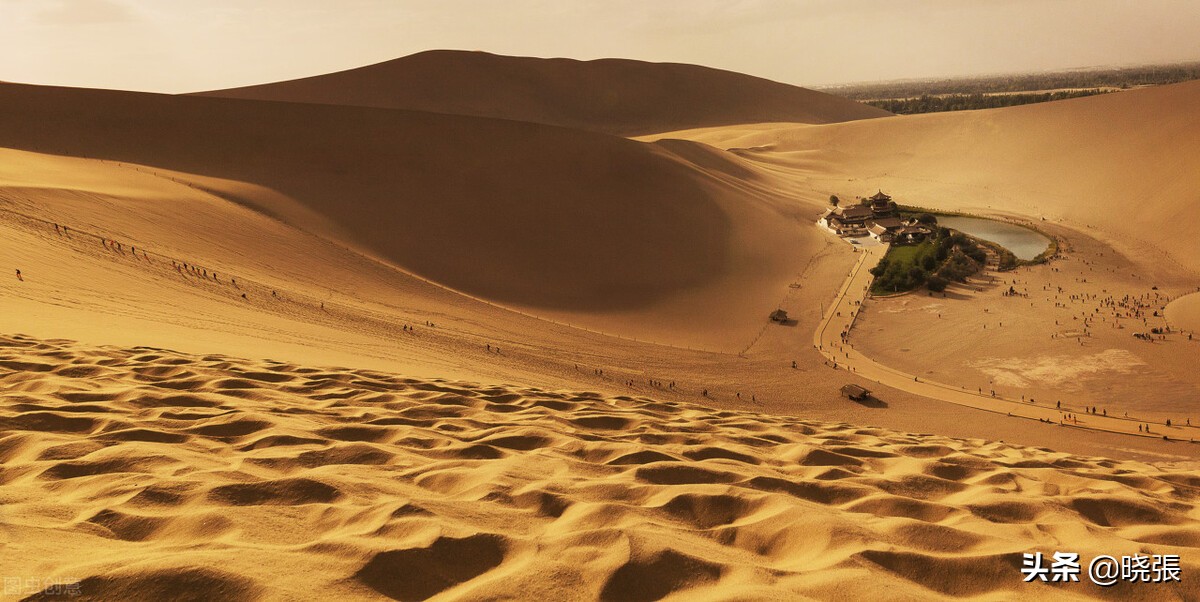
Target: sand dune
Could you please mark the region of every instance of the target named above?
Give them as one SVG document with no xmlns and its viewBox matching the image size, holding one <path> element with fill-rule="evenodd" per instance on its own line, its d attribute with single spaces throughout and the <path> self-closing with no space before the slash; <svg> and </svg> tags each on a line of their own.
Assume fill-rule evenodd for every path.
<svg viewBox="0 0 1200 602">
<path fill-rule="evenodd" d="M 612 59 L 585 61 L 502 56 L 479 52 L 441 50 L 425 52 L 370 66 L 295 80 L 201 93 L 207 96 L 405 109 L 520 120 L 625 135 L 637 135 L 696 127 L 764 122 L 827 123 L 887 116 L 886 111 L 831 95 L 731 72 L 691 65 Z"/>
<path fill-rule="evenodd" d="M 995 438 L 1078 453 L 1144 460 L 1185 460 L 1194 453 L 1188 442 L 1166 442 L 1025 426 L 1018 418 L 999 423 L 991 416 L 873 385 L 887 405 L 866 407 L 845 402 L 837 390 L 845 382 L 862 380 L 826 365 L 810 344 L 828 294 L 845 279 L 851 255 L 840 242 L 827 241 L 797 268 L 796 286 L 786 286 L 786 297 L 772 297 L 798 321 L 794 326 L 769 325 L 761 312 L 719 317 L 717 323 L 660 320 L 638 331 L 638 313 L 604 317 L 622 323 L 640 338 L 673 329 L 702 341 L 745 319 L 754 328 L 753 337 L 732 337 L 736 352 L 718 353 L 612 336 L 504 309 L 437 286 L 208 192 L 203 186 L 264 195 L 254 187 L 129 164 L 3 150 L 0 195 L 0 265 L 24 270 L 24 280 L 1 278 L 0 330 L 126 346 L 151 345 L 202 355 L 220 353 L 269 358 L 307 365 L 346 365 L 403 373 L 411 376 L 591 390 L 610 395 L 646 395 L 726 409 L 745 409 L 964 437 Z M 210 275 L 172 268 L 173 261 L 208 270 Z M 697 146 L 691 160 L 705 162 L 712 151 Z M 123 250 L 103 245 L 100 237 L 120 239 Z M 54 232 L 53 221 L 72 227 L 69 236 Z"/>
<path fill-rule="evenodd" d="M 796 237 L 790 219 L 797 211 L 792 201 L 752 182 L 697 167 L 662 147 L 590 133 L 525 123 L 414 112 L 8 85 L 0 88 L 5 110 L 0 146 L 133 163 L 169 170 L 266 214 L 467 294 L 593 328 L 675 343 L 730 348 L 752 334 L 799 263 L 820 244 L 815 235 Z M 717 328 L 701 334 L 690 326 L 701 319 Z M 228 182 L 199 182 L 202 176 Z"/>
<path fill-rule="evenodd" d="M 1022 584 L 1020 553 L 1068 548 L 1086 555 L 1144 550 L 1182 554 L 1184 574 L 1198 568 L 1190 555 L 1198 546 L 1195 474 L 1008 445 L 707 408 L 647 398 L 409 378 L 385 373 L 181 354 L 154 348 L 85 347 L 65 341 L 9 336 L 0 341 L 0 375 L 9 403 L 0 411 L 5 540 L 0 555 L 6 570 L 76 581 L 87 598 L 159 598 L 185 591 L 199 599 L 278 599 L 312 595 L 401 599 L 560 596 L 619 600 L 656 599 L 670 594 L 711 597 L 871 597 L 943 599 L 959 596 L 1052 596 L 1059 599 L 1120 598 L 1190 599 L 1200 594 L 1192 584 L 1117 586 Z"/>
<path fill-rule="evenodd" d="M 1 219 L 0 264 L 26 269 L 27 282 L 3 285 L 5 329 L 104 343 L 171 347 L 202 354 L 211 352 L 386 369 L 416 376 L 593 388 L 614 394 L 647 391 L 724 408 L 747 408 L 970 436 L 988 436 L 1092 454 L 1173 459 L 1192 454 L 1189 444 L 1062 434 L 1056 429 L 997 424 L 986 415 L 951 411 L 937 402 L 883 388 L 887 412 L 865 410 L 841 402 L 836 387 L 857 377 L 829 366 L 811 346 L 812 333 L 856 256 L 810 222 L 830 190 L 831 158 L 795 166 L 795 153 L 728 153 L 695 143 L 666 140 L 650 145 L 542 126 L 434 115 L 422 129 L 406 130 L 405 112 L 12 86 L 8 126 L 1 135 L 30 148 L 46 142 L 62 153 L 135 157 L 146 164 L 4 151 L 2 207 L 37 216 L 41 222 Z M 461 201 L 480 201 L 469 230 L 427 215 L 427 199 L 408 196 L 391 160 L 417 151 L 418 144 L 375 140 L 364 129 L 388 121 L 396 130 L 468 136 L 476 123 L 500 136 L 549 131 L 584 148 L 592 145 L 663 173 L 667 181 L 708 194 L 731 226 L 723 268 L 698 287 L 676 289 L 640 307 L 619 308 L 620 296 L 601 289 L 591 305 L 569 309 L 472 298 L 412 276 L 401 258 L 387 259 L 361 242 L 387 215 L 418 260 L 451 263 L 437 253 L 456 253 L 450 273 L 488 280 L 476 267 L 493 253 L 534 264 L 510 266 L 529 294 L 552 296 L 554 248 L 526 223 L 506 233 L 488 224 L 514 224 L 516 216 L 492 212 L 488 186 L 463 192 Z M 978 338 L 979 307 L 965 303 L 971 330 L 915 320 L 876 341 L 892 348 L 887 364 L 913 374 L 926 372 L 907 342 L 936 335 L 941 383 L 979 386 L 981 364 L 998 356 L 966 352 Z M 673 263 L 648 264 L 625 236 L 567 248 L 599 266 L 592 275 L 620 286 L 623 277 L 644 277 L 652 288 Z M 1098 402 L 1144 420 L 1186 419 L 1172 407 L 1126 407 L 1101 389 L 1065 401 L 1070 408 Z M 671 226 L 656 225 L 642 242 L 674 253 L 721 244 Z M 610 182 L 597 173 L 599 203 L 627 207 L 621 193 L 642 194 L 633 183 Z M 452 175 L 460 157 L 482 151 L 466 143 L 422 162 Z M 153 261 L 138 261 L 102 246 L 97 236 L 117 238 L 153 252 Z M 219 284 L 172 271 L 174 259 L 214 269 L 222 276 Z M 793 327 L 770 326 L 764 316 L 778 306 L 797 319 Z M 540 198 L 538 170 L 527 164 L 513 169 Z M 579 193 L 575 177 L 547 177 L 565 196 Z M 51 221 L 86 230 L 91 238 L 55 235 Z M 1167 373 L 1186 368 L 1188 355 L 1164 353 Z M 639 215 L 600 212 L 590 220 L 639 221 Z M 1041 351 L 1026 337 L 1005 341 L 1006 348 Z M 339 135 L 341 120 L 373 121 Z M 545 233 L 570 245 L 578 231 Z M 1188 393 L 1178 386 L 1158 399 L 1171 400 Z M 368 176 L 388 183 L 388 191 L 371 187 Z M 308 168 L 333 160 L 340 170 Z M 1086 249 L 1081 258 L 1093 259 L 1105 250 Z M 635 197 L 654 205 L 665 200 L 649 195 Z M 504 356 L 488 350 L 488 344 L 504 345 Z M 346 218 L 362 201 L 364 215 Z M 678 391 L 655 384 L 678 380 Z M 466 232 L 491 237 L 486 245 Z"/>
<path fill-rule="evenodd" d="M 1200 332 L 1200 294 L 1193 293 L 1179 298 L 1168 304 L 1165 310 L 1165 316 L 1169 325 L 1173 328 L 1193 332 Z"/>
<path fill-rule="evenodd" d="M 7 573 L 80 582 L 85 598 L 295 599 L 308 597 L 633 599 L 684 598 L 1111 599 L 1194 599 L 1200 484 L 1174 401 L 1190 394 L 1194 344 L 1175 340 L 1130 352 L 1128 331 L 1109 332 L 1098 350 L 1071 336 L 1072 354 L 1044 355 L 1028 332 L 1099 312 L 1090 296 L 1062 315 L 1050 284 L 1095 296 L 1130 290 L 1168 305 L 1166 321 L 1192 320 L 1199 255 L 1180 224 L 1199 216 L 1185 175 L 1196 172 L 1195 84 L 998 111 L 814 125 L 744 124 L 686 132 L 650 143 L 535 123 L 393 109 L 0 85 L 0 265 L 6 266 L 0 330 L 43 336 L 0 335 L 0 561 Z M 1079 383 L 1111 372 L 1179 385 L 1127 421 L 1176 417 L 1172 440 L 1104 433 L 941 404 L 830 365 L 811 346 L 818 322 L 857 256 L 811 223 L 828 194 L 868 193 L 878 185 L 906 202 L 1047 221 L 1069 259 L 1015 273 L 1038 297 L 1001 297 L 1001 287 L 953 290 L 953 311 L 903 298 L 864 305 L 876 348 L 861 346 L 905 379 L 938 356 L 936 382 L 964 386 L 982 370 L 1015 387 L 1068 365 Z M 1185 575 L 1182 585 L 1022 584 L 1022 551 L 1179 554 Z M 619 105 L 629 120 L 614 119 L 602 103 L 568 117 L 628 134 L 675 123 Z M 746 113 L 718 102 L 670 128 L 717 124 Z M 531 62 L 550 79 L 562 69 L 644 69 L 621 63 Z M 871 385 L 883 401 L 852 405 L 837 394 L 846 381 Z M 1155 460 L 1158 465 L 1024 447 L 1013 441 Z M 778 306 L 791 311 L 793 326 L 768 324 L 765 314 Z M 1008 331 L 976 331 L 983 320 L 1002 320 Z M 914 361 L 910 340 L 933 348 Z"/>
</svg>

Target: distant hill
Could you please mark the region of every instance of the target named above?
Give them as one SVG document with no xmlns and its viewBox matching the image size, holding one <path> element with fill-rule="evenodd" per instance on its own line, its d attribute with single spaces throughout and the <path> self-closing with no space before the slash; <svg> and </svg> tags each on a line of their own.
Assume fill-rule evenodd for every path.
<svg viewBox="0 0 1200 602">
<path fill-rule="evenodd" d="M 747 123 L 786 122 L 821 124 L 887 116 L 886 111 L 832 95 L 732 72 L 692 65 L 613 59 L 587 61 L 503 56 L 479 52 L 436 50 L 336 73 L 274 83 L 199 93 L 206 96 L 415 110 L 526 121 L 631 136 L 700 127 Z"/>
</svg>

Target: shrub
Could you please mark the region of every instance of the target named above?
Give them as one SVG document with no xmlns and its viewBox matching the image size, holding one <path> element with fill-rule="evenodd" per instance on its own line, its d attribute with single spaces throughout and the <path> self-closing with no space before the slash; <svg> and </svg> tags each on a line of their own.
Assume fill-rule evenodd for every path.
<svg viewBox="0 0 1200 602">
<path fill-rule="evenodd" d="M 1005 249 L 1000 254 L 999 269 L 1002 271 L 1006 271 L 1011 270 L 1017 267 L 1019 262 L 1015 255 L 1011 252 Z"/>
<path fill-rule="evenodd" d="M 977 272 L 986 261 L 987 255 L 973 240 L 959 233 L 953 233 L 943 228 L 936 228 L 934 236 L 917 246 L 894 245 L 876 267 L 870 268 L 870 273 L 876 277 L 871 288 L 878 293 L 890 293 L 911 290 L 926 284 L 931 291 L 942 292 L 950 281 L 965 281 L 967 277 Z"/>
<path fill-rule="evenodd" d="M 969 276 L 978 271 L 980 264 L 961 252 L 955 252 L 951 256 L 938 272 L 938 275 L 948 280 L 963 282 Z"/>
</svg>

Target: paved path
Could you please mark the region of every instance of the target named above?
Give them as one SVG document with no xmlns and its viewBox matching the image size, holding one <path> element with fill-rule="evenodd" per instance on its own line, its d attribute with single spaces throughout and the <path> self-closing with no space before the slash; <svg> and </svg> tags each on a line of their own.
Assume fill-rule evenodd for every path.
<svg viewBox="0 0 1200 602">
<path fill-rule="evenodd" d="M 1079 413 L 1069 423 L 1065 417 L 1067 413 L 1075 414 L 1074 408 L 1059 410 L 1052 406 L 990 396 L 990 391 L 969 391 L 963 387 L 922 379 L 881 364 L 855 349 L 849 336 L 843 341 L 843 333 L 850 334 L 857 316 L 868 293 L 872 277 L 869 271 L 886 253 L 887 245 L 856 248 L 860 257 L 814 334 L 814 346 L 839 370 L 847 370 L 862 378 L 915 394 L 999 414 L 1005 417 L 1046 421 L 1071 427 L 1157 438 L 1164 436 L 1185 441 L 1200 436 L 1200 427 L 1186 427 L 1151 424 L 1151 433 L 1139 432 L 1138 427 L 1147 423 L 1137 420 Z"/>
</svg>

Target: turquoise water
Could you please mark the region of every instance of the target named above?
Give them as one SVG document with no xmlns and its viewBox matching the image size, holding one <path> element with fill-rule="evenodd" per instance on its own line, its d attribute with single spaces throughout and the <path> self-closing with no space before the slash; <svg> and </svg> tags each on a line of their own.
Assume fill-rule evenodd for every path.
<svg viewBox="0 0 1200 602">
<path fill-rule="evenodd" d="M 996 243 L 1008 249 L 1018 258 L 1024 260 L 1032 260 L 1047 249 L 1052 242 L 1049 238 L 1033 230 L 1012 224 L 979 218 L 955 216 L 938 216 L 939 225 L 959 231 L 978 238 Z"/>
</svg>

